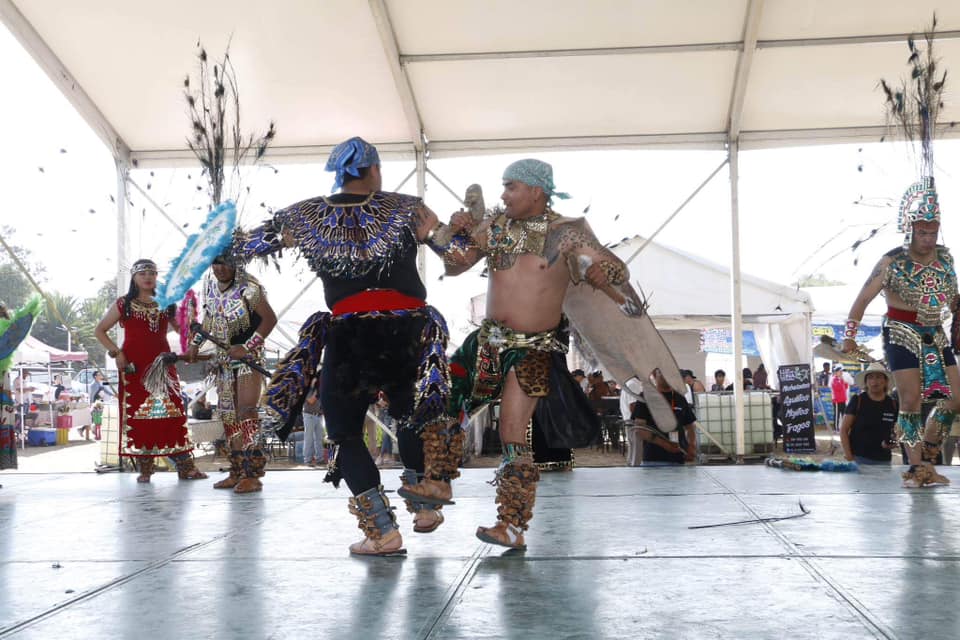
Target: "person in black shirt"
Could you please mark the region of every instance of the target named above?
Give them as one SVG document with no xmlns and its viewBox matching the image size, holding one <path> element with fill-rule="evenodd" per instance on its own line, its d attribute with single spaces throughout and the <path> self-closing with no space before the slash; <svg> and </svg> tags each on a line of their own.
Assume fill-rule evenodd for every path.
<svg viewBox="0 0 960 640">
<path fill-rule="evenodd" d="M 379 156 L 376 148 L 356 136 L 334 147 L 325 168 L 336 174 L 333 195 L 311 198 L 282 209 L 259 228 L 237 234 L 231 253 L 243 261 L 279 254 L 286 247 L 295 247 L 323 283 L 325 300 L 331 311 L 314 313 L 301 328 L 299 343 L 278 365 L 267 392 L 267 405 L 282 418 L 284 433 L 302 413 L 301 407 L 315 377 L 320 376 L 320 397 L 329 438 L 336 446 L 325 480 L 337 486 L 342 478 L 353 495 L 348 504 L 366 538 L 350 546 L 350 553 L 364 555 L 392 555 L 405 553 L 395 516 L 362 435 L 367 410 L 381 389 L 389 400 L 389 415 L 398 421 L 398 449 L 405 468 L 402 481 L 428 490 L 408 504 L 419 531 L 432 530 L 429 520 L 441 521 L 433 505 L 452 505 L 450 480 L 459 476 L 458 466 L 463 453 L 463 430 L 446 413 L 450 381 L 446 353 L 448 334 L 443 316 L 425 302 L 426 290 L 417 270 L 418 247 L 438 224 L 438 217 L 418 197 L 383 191 Z"/>
<path fill-rule="evenodd" d="M 880 363 L 872 363 L 865 371 L 858 374 L 857 385 L 867 391 L 853 396 L 847 404 L 841 426 L 841 439 L 846 459 L 863 464 L 890 464 L 892 457 L 891 452 L 896 438 L 894 433 L 898 410 L 898 402 L 886 394 L 890 383 L 890 375 Z"/>
<path fill-rule="evenodd" d="M 651 463 L 660 464 L 667 463 L 680 464 L 696 461 L 696 417 L 683 395 L 672 389 L 658 368 L 651 377 L 656 385 L 656 392 L 660 392 L 671 405 L 675 414 L 678 427 L 678 443 L 671 440 L 669 435 L 658 427 L 641 393 L 641 401 L 635 402 L 630 420 L 650 428 L 639 430 L 639 437 L 645 441 L 643 449 L 643 464 Z"/>
</svg>

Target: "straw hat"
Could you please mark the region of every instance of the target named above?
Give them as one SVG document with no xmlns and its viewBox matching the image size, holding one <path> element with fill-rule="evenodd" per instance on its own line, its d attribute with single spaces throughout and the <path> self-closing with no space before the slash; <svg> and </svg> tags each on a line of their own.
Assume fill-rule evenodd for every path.
<svg viewBox="0 0 960 640">
<path fill-rule="evenodd" d="M 882 373 L 887 378 L 888 390 L 893 387 L 894 381 L 889 371 L 887 371 L 883 364 L 879 362 L 874 362 L 869 364 L 867 368 L 856 375 L 856 385 L 862 389 L 866 389 L 866 376 L 872 373 Z"/>
</svg>

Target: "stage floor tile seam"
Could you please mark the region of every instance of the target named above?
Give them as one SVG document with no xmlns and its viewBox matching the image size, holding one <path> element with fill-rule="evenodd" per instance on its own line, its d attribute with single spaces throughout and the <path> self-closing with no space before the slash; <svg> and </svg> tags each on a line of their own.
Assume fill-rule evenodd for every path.
<svg viewBox="0 0 960 640">
<path fill-rule="evenodd" d="M 144 566 L 134 571 L 87 590 L 67 600 L 45 610 L 27 619 L 0 629 L 0 639 L 7 637 L 54 616 L 72 607 L 94 599 L 150 573 L 172 564 L 182 557 L 229 538 L 240 533 L 251 526 L 258 526 L 276 514 L 266 515 L 211 537 L 205 540 L 180 548 L 164 557 L 149 562 Z"/>
<path fill-rule="evenodd" d="M 761 521 L 760 524 L 771 533 L 811 576 L 816 581 L 825 586 L 825 595 L 837 598 L 858 618 L 867 630 L 881 638 L 894 639 L 898 637 L 896 633 L 885 624 L 879 615 L 875 614 L 836 579 L 830 576 L 824 567 L 820 566 L 816 556 L 805 555 L 801 550 L 775 522 L 765 522 Z M 746 502 L 738 492 L 731 490 L 732 494 L 737 501 L 756 518 L 761 518 L 752 506 Z M 716 476 L 707 472 L 718 485 L 726 487 Z"/>
</svg>

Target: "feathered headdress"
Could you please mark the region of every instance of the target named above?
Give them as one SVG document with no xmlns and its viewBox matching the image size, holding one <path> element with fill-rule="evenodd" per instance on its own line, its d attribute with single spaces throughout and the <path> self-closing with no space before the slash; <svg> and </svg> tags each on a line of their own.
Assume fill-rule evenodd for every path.
<svg viewBox="0 0 960 640">
<path fill-rule="evenodd" d="M 172 262 L 165 281 L 157 287 L 158 302 L 162 305 L 179 302 L 219 255 L 230 246 L 237 224 L 238 212 L 235 203 L 241 198 L 240 173 L 242 165 L 260 163 L 276 133 L 274 122 L 270 123 L 267 132 L 261 135 L 250 134 L 245 137 L 240 129 L 240 106 L 238 82 L 229 54 L 229 46 L 221 61 L 211 63 L 206 50 L 198 43 L 198 79 L 192 83 L 189 75 L 184 78 L 183 86 L 192 130 L 187 140 L 188 145 L 203 167 L 203 172 L 208 181 L 212 208 L 198 234 L 191 235 L 179 256 Z M 232 173 L 228 181 L 228 167 Z"/>
<path fill-rule="evenodd" d="M 919 221 L 940 221 L 940 211 L 934 177 L 934 164 L 933 143 L 937 130 L 937 120 L 943 105 L 942 99 L 947 72 L 938 68 L 939 61 L 934 52 L 934 44 L 937 22 L 934 14 L 930 29 L 925 32 L 920 44 L 913 35 L 907 41 L 909 56 L 907 62 L 910 69 L 910 78 L 893 87 L 881 78 L 880 83 L 885 95 L 885 103 L 888 125 L 896 129 L 908 144 L 917 166 L 919 180 L 908 188 L 901 199 L 898 217 L 898 229 L 905 234 L 905 245 L 910 245 L 913 223 Z"/>
</svg>

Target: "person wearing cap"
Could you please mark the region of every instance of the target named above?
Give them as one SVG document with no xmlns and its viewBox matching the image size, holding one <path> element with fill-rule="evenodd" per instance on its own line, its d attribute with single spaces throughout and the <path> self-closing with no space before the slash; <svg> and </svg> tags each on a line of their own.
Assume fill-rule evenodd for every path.
<svg viewBox="0 0 960 640">
<path fill-rule="evenodd" d="M 706 391 L 705 387 L 696 377 L 693 371 L 688 369 L 681 369 L 680 372 L 686 386 L 686 390 L 684 396 L 690 406 L 696 409 L 698 405 L 697 393 L 702 393 Z"/>
<path fill-rule="evenodd" d="M 380 473 L 363 439 L 365 415 L 381 389 L 389 401 L 389 415 L 398 422 L 398 450 L 405 468 L 400 478 L 404 487 L 416 485 L 425 489 L 422 496 L 408 498 L 407 509 L 414 514 L 414 531 L 430 533 L 443 521 L 440 507 L 452 503 L 451 480 L 459 476 L 458 467 L 463 454 L 463 429 L 446 414 L 450 374 L 446 354 L 448 334 L 443 316 L 426 302 L 426 289 L 417 269 L 418 248 L 438 222 L 436 215 L 417 197 L 382 190 L 381 160 L 375 147 L 357 136 L 335 146 L 325 168 L 335 174 L 333 195 L 310 198 L 275 212 L 271 220 L 255 229 L 238 233 L 230 253 L 244 261 L 273 255 L 294 246 L 323 283 L 325 300 L 331 312 L 318 311 L 301 327 L 298 344 L 281 360 L 268 387 L 266 404 L 284 423 L 279 433 L 286 433 L 300 414 L 303 401 L 318 374 L 328 439 L 336 445 L 325 479 L 337 486 L 344 480 L 353 496 L 349 501 L 350 512 L 356 516 L 365 538 L 349 547 L 352 554 L 385 556 L 405 553 L 397 521 L 381 481 Z"/>
<path fill-rule="evenodd" d="M 852 396 L 846 406 L 841 426 L 841 440 L 846 460 L 864 464 L 890 464 L 892 458 L 891 449 L 895 447 L 895 429 L 898 410 L 897 401 L 889 395 L 892 378 L 883 365 L 875 362 L 870 364 L 865 371 L 858 374 L 856 378 L 857 386 L 866 390 Z"/>
<path fill-rule="evenodd" d="M 250 367 L 250 363 L 264 366 L 264 343 L 278 321 L 267 299 L 265 290 L 256 278 L 247 272 L 243 264 L 227 253 L 216 257 L 203 285 L 203 311 L 202 328 L 215 342 L 213 377 L 218 396 L 217 411 L 224 427 L 224 438 L 230 453 L 229 476 L 213 484 L 215 489 L 231 489 L 238 494 L 261 491 L 267 459 L 259 443 L 260 423 L 258 407 L 263 384 L 262 375 Z M 187 352 L 187 361 L 194 362 L 207 338 L 195 331 Z"/>
<path fill-rule="evenodd" d="M 168 326 L 178 330 L 174 304 L 162 310 L 154 298 L 158 274 L 156 263 L 149 259 L 139 259 L 132 265 L 129 290 L 110 307 L 94 331 L 96 337 L 115 361 L 120 374 L 119 384 L 120 426 L 120 456 L 136 459 L 140 466 L 139 483 L 150 483 L 157 457 L 171 457 L 175 462 L 179 478 L 185 480 L 203 479 L 208 477 L 196 468 L 188 433 L 186 412 L 180 393 L 175 364 L 169 364 L 166 373 L 172 383 L 163 397 L 152 394 L 145 388 L 144 375 L 157 357 L 170 351 L 167 335 Z M 123 327 L 123 345 L 118 347 L 107 332 L 118 323 Z"/>
<path fill-rule="evenodd" d="M 467 212 L 454 213 L 449 225 L 438 224 L 429 237 L 429 246 L 444 259 L 448 276 L 461 274 L 485 257 L 489 274 L 486 317 L 480 328 L 469 336 L 450 361 L 453 380 L 452 409 L 470 411 L 499 397 L 501 401 L 500 423 L 503 457 L 495 477 L 498 511 L 496 525 L 478 528 L 477 537 L 486 542 L 517 549 L 525 548 L 524 534 L 532 517 L 539 474 L 527 441 L 527 432 L 538 401 L 559 397 L 551 387 L 551 371 L 570 376 L 561 353 L 566 349 L 557 339 L 565 296 L 571 281 L 580 282 L 580 265 L 589 264 L 582 276 L 589 284 L 610 294 L 611 287 L 626 283 L 629 274 L 624 263 L 599 242 L 583 218 L 564 218 L 550 207 L 554 198 L 565 199 L 570 196 L 555 189 L 552 166 L 537 159 L 523 159 L 508 165 L 503 174 L 502 209 L 477 224 Z"/>
</svg>

